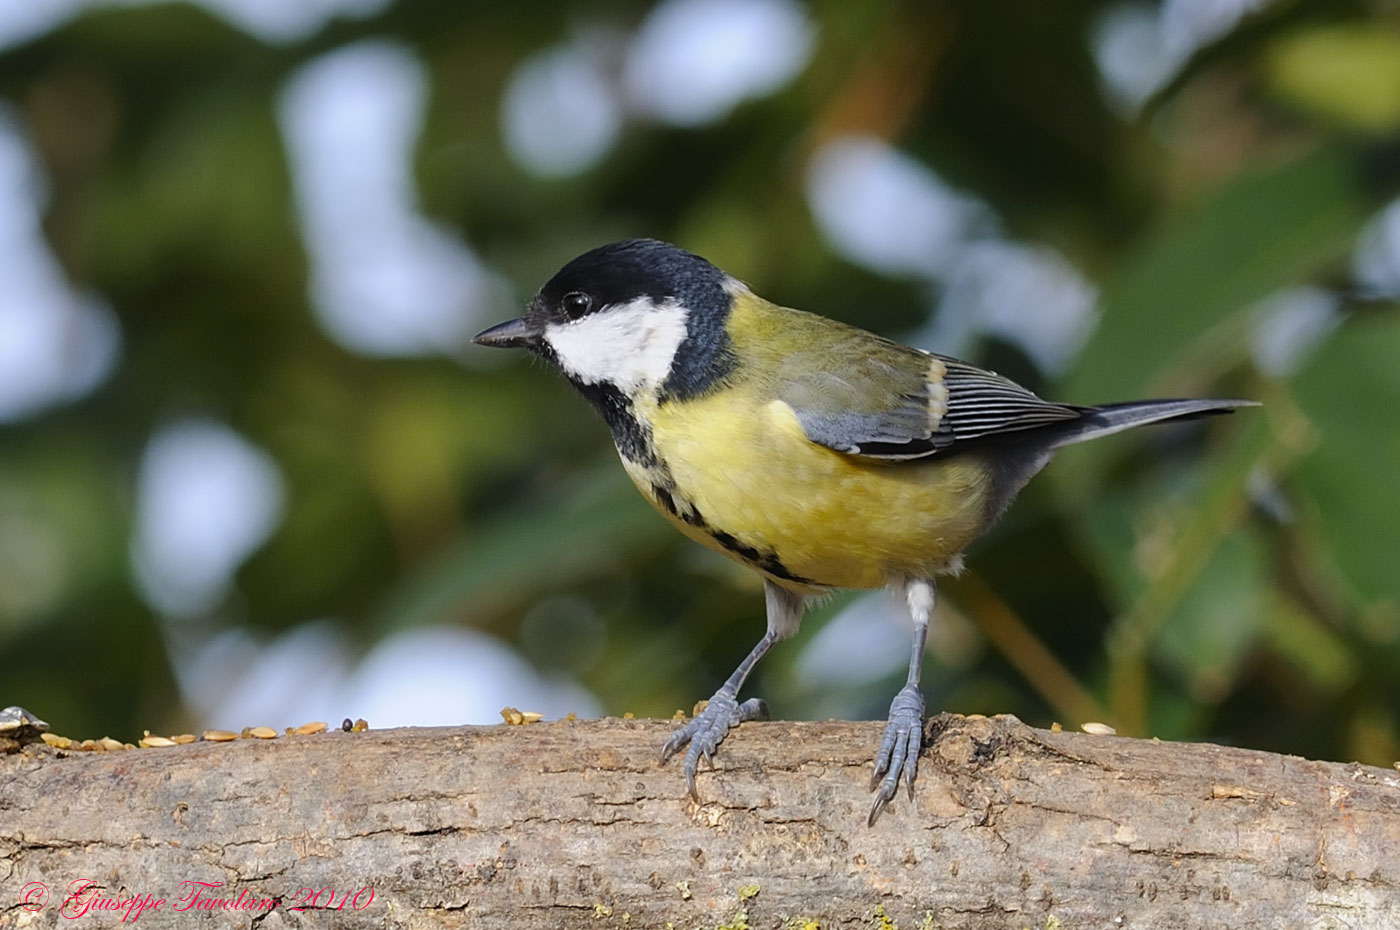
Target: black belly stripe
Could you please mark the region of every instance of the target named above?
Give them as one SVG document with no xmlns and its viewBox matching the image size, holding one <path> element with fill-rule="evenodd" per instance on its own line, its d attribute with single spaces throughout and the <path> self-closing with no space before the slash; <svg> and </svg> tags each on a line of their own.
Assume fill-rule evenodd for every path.
<svg viewBox="0 0 1400 930">
<path fill-rule="evenodd" d="M 707 531 L 721 546 L 762 571 L 775 577 L 801 584 L 817 584 L 812 580 L 796 575 L 785 566 L 775 553 L 744 544 L 729 533 L 706 527 Z"/>
<path fill-rule="evenodd" d="M 660 484 L 654 483 L 651 486 L 652 493 L 658 503 L 669 513 L 673 516 L 679 517 L 680 515 L 673 497 L 669 490 Z"/>
<path fill-rule="evenodd" d="M 675 492 L 675 482 L 664 462 L 658 459 L 652 467 L 655 476 L 651 483 L 651 492 L 658 505 L 671 515 L 691 526 L 708 529 L 703 518 L 691 503 L 682 497 L 678 504 Z"/>
<path fill-rule="evenodd" d="M 731 534 L 711 527 L 693 504 L 677 494 L 674 480 L 664 462 L 652 455 L 652 465 L 656 476 L 650 486 L 651 493 L 658 506 L 672 516 L 689 525 L 705 531 L 722 547 L 752 566 L 772 576 L 799 584 L 818 585 L 815 581 L 797 575 L 785 566 L 776 553 L 745 544 Z"/>
</svg>

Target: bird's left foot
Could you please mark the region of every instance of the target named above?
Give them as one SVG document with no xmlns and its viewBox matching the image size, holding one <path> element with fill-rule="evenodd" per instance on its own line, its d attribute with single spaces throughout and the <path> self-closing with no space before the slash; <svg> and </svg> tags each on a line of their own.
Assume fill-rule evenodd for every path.
<svg viewBox="0 0 1400 930">
<path fill-rule="evenodd" d="M 734 695 L 722 689 L 708 701 L 704 710 L 671 735 L 663 747 L 661 758 L 663 764 L 683 746 L 688 745 L 683 766 L 689 793 L 693 800 L 699 801 L 695 780 L 699 759 L 703 756 L 708 763 L 729 729 L 749 720 L 768 718 L 768 707 L 761 699 L 755 698 L 739 703 Z"/>
<path fill-rule="evenodd" d="M 867 824 L 872 827 L 886 806 L 895 797 L 902 774 L 912 799 L 922 738 L 922 731 L 925 706 L 923 696 L 915 684 L 906 684 L 897 694 L 892 702 L 887 725 L 876 759 L 870 790 L 878 790 Z"/>
</svg>

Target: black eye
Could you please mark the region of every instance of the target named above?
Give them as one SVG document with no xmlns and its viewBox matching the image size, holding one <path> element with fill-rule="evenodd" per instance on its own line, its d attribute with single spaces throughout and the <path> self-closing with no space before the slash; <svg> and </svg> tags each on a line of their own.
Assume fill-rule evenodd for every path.
<svg viewBox="0 0 1400 930">
<path fill-rule="evenodd" d="M 592 297 L 582 292 L 575 291 L 567 293 L 562 299 L 561 306 L 564 312 L 572 319 L 578 319 L 589 311 L 592 306 Z"/>
</svg>

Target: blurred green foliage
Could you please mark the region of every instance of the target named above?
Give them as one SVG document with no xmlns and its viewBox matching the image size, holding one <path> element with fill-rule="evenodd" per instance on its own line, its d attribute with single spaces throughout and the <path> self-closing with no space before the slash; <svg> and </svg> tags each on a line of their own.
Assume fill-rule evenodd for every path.
<svg viewBox="0 0 1400 930">
<path fill-rule="evenodd" d="M 492 359 L 369 359 L 338 348 L 314 322 L 276 106 L 285 79 L 314 56 L 363 37 L 390 37 L 422 58 L 430 81 L 429 108 L 415 163 L 422 209 L 454 227 L 525 296 L 573 253 L 617 237 L 652 234 L 703 253 L 771 298 L 899 336 L 925 322 L 930 304 L 925 284 L 882 277 L 836 258 L 808 212 L 802 181 L 806 156 L 843 131 L 879 135 L 992 206 L 1014 238 L 1052 245 L 1101 288 L 1101 323 L 1064 383 L 1049 383 L 1015 347 L 986 338 L 976 355 L 1058 399 L 1086 403 L 1155 395 L 1249 395 L 1266 406 L 1193 428 L 1145 432 L 1067 450 L 970 556 L 971 575 L 944 585 L 945 621 L 963 646 L 929 657 L 929 707 L 1077 724 L 1093 713 L 1124 730 L 1387 764 L 1400 753 L 1400 494 L 1392 483 L 1400 464 L 1400 318 L 1394 305 L 1351 299 L 1348 259 L 1363 224 L 1396 193 L 1400 22 L 1393 3 L 1277 1 L 1198 54 L 1134 117 L 1107 104 L 1088 49 L 1103 2 L 812 3 L 819 44 L 811 64 L 789 87 L 693 130 L 632 121 L 606 160 L 576 177 L 541 181 L 511 161 L 498 131 L 501 90 L 518 62 L 589 20 L 633 28 L 648 3 L 456 4 L 403 0 L 368 20 L 335 22 L 305 41 L 269 47 L 184 4 L 97 10 L 0 56 L 0 94 L 23 119 L 51 181 L 44 233 L 71 279 L 111 301 L 124 332 L 117 372 L 91 397 L 0 428 L 0 519 L 46 526 L 60 568 L 46 587 L 21 586 L 22 559 L 0 567 L 0 703 L 23 702 L 77 736 L 184 724 L 159 623 L 134 591 L 128 556 L 136 464 L 152 430 L 182 414 L 212 415 L 272 455 L 288 482 L 287 510 L 276 534 L 238 573 L 236 591 L 204 624 L 275 632 L 316 617 L 338 617 L 368 644 L 409 624 L 462 623 L 514 640 L 534 662 L 574 673 L 613 710 L 665 715 L 710 693 L 761 632 L 758 581 L 670 532 L 626 483 L 601 426 L 561 382 L 535 366 Z M 1343 320 L 1292 376 L 1257 371 L 1248 348 L 1256 301 L 1299 283 L 1335 289 Z M 796 674 L 792 646 L 777 650 L 750 686 L 785 717 L 833 706 L 829 687 Z M 895 679 L 838 701 L 847 713 L 883 716 Z M 577 613 L 598 618 L 583 660 L 568 632 Z M 844 595 L 809 616 L 807 635 L 851 600 Z"/>
</svg>

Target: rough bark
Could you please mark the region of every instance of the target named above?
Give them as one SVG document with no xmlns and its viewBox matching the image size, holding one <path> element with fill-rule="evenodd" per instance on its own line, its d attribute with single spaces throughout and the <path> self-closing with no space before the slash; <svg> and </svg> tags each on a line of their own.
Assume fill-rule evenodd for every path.
<svg viewBox="0 0 1400 930">
<path fill-rule="evenodd" d="M 97 754 L 61 752 L 40 744 L 0 757 L 0 927 L 65 925 L 59 908 L 71 882 L 91 878 L 107 900 L 147 895 L 167 902 L 138 916 L 147 927 L 188 925 L 188 881 L 225 884 L 199 893 L 202 900 L 280 899 L 279 905 L 220 914 L 214 922 L 233 926 L 606 927 L 804 926 L 982 928 L 1400 928 L 1400 772 L 1211 746 L 1033 730 L 1011 718 L 971 719 L 944 716 L 933 721 L 913 802 L 902 794 L 873 829 L 866 826 L 870 756 L 882 728 L 878 723 L 758 723 L 735 730 L 699 782 L 702 804 L 689 801 L 676 763 L 658 767 L 657 752 L 671 723 L 624 720 L 324 734 Z M 51 895 L 39 911 L 20 907 L 22 888 L 43 882 Z M 342 905 L 334 914 L 292 910 L 313 900 L 305 889 L 324 890 L 316 903 Z M 121 915 L 92 909 L 83 917 L 113 926 Z"/>
</svg>

